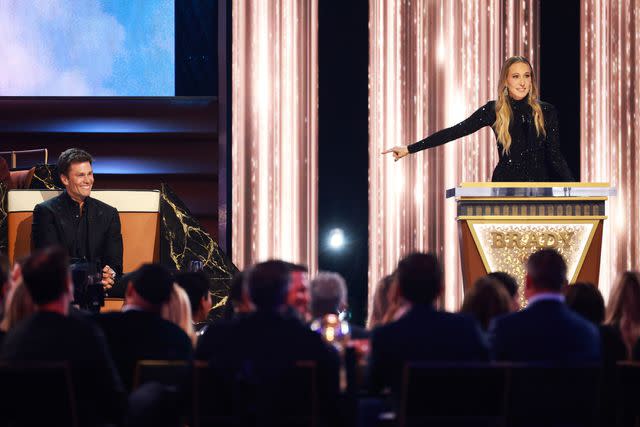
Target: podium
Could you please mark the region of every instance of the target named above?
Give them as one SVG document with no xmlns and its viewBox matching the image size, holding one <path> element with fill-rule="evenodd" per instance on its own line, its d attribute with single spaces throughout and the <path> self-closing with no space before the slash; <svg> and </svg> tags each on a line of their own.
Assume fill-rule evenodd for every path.
<svg viewBox="0 0 640 427">
<path fill-rule="evenodd" d="M 156 190 L 92 190 L 91 196 L 116 208 L 120 217 L 123 242 L 123 271 L 128 272 L 134 270 L 144 263 L 158 262 L 160 250 L 159 244 L 160 226 L 159 212 L 160 204 L 160 193 Z M 7 196 L 8 257 L 11 264 L 31 253 L 31 229 L 35 205 L 61 194 L 60 190 L 10 190 Z"/>
<path fill-rule="evenodd" d="M 463 280 L 465 291 L 479 278 L 491 272 L 504 271 L 514 276 L 520 284 L 520 301 L 523 307 L 526 303 L 522 294 L 526 260 L 533 252 L 545 248 L 555 248 L 564 258 L 567 264 L 569 282 L 586 281 L 598 285 L 602 241 L 603 223 L 606 218 L 605 206 L 609 196 L 615 195 L 615 189 L 609 187 L 609 183 L 542 183 L 522 182 L 492 183 L 462 183 L 460 187 L 447 190 L 446 197 L 456 199 Z"/>
</svg>

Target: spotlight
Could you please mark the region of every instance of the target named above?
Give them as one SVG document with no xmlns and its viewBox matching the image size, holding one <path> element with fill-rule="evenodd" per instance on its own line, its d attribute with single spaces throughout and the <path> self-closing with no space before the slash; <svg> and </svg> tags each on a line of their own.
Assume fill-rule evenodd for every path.
<svg viewBox="0 0 640 427">
<path fill-rule="evenodd" d="M 331 249 L 335 250 L 339 250 L 343 248 L 345 244 L 345 239 L 344 232 L 339 228 L 335 228 L 330 231 L 328 237 L 328 244 Z"/>
</svg>

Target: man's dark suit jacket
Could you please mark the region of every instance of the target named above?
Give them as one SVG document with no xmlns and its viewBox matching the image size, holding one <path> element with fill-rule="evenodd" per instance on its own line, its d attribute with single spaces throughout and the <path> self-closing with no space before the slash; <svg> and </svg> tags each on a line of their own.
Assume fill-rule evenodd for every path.
<svg viewBox="0 0 640 427">
<path fill-rule="evenodd" d="M 7 361 L 69 361 L 77 399 L 80 425 L 92 425 L 107 421 L 116 423 L 122 420 L 126 406 L 124 390 L 110 354 L 104 336 L 97 326 L 87 319 L 65 316 L 50 312 L 39 312 L 14 326 L 7 334 L 0 354 L 0 358 Z M 37 402 L 34 402 L 34 410 L 37 410 Z"/>
<path fill-rule="evenodd" d="M 110 349 L 123 381 L 128 390 L 132 388 L 135 369 L 138 360 L 182 360 L 191 361 L 193 357 L 193 348 L 191 340 L 183 330 L 175 324 L 164 319 L 157 314 L 133 309 L 125 312 L 116 312 L 101 314 L 96 317 L 97 322 L 104 332 Z"/>
<path fill-rule="evenodd" d="M 533 303 L 522 311 L 505 315 L 494 320 L 490 326 L 489 331 L 493 357 L 500 361 L 535 362 L 590 363 L 598 363 L 601 359 L 601 344 L 598 328 L 593 324 L 568 308 L 563 302 L 554 300 L 541 300 Z"/>
<path fill-rule="evenodd" d="M 120 219 L 117 210 L 109 205 L 89 196 L 85 201 L 88 214 L 88 261 L 95 261 L 100 259 L 102 266 L 109 265 L 116 273 L 119 278 L 122 274 L 123 250 Z M 37 249 L 56 244 L 66 248 L 71 258 L 75 255 L 71 253 L 76 231 L 69 202 L 70 198 L 66 191 L 56 197 L 36 205 L 33 213 L 32 236 L 33 247 Z"/>
<path fill-rule="evenodd" d="M 371 336 L 370 375 L 371 387 L 376 391 L 389 386 L 396 393 L 400 391 L 402 373 L 406 361 L 459 362 L 489 361 L 488 346 L 480 328 L 476 321 L 470 316 L 437 311 L 433 307 L 426 305 L 416 305 L 397 321 L 373 329 Z"/>
<path fill-rule="evenodd" d="M 339 360 L 336 350 L 324 343 L 319 334 L 313 332 L 296 318 L 276 313 L 258 311 L 230 321 L 220 321 L 210 325 L 199 341 L 196 351 L 196 360 L 208 360 L 211 368 L 221 371 L 229 380 L 241 375 L 247 378 L 262 382 L 277 380 L 279 375 L 291 368 L 296 361 L 307 360 L 316 361 L 320 410 L 326 416 L 334 410 L 339 388 Z"/>
</svg>

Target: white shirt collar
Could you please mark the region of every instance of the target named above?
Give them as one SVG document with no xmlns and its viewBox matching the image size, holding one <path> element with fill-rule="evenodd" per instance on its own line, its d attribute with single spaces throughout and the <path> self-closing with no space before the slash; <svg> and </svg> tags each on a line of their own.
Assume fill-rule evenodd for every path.
<svg viewBox="0 0 640 427">
<path fill-rule="evenodd" d="M 529 306 L 537 302 L 549 300 L 553 301 L 557 301 L 563 303 L 565 302 L 565 297 L 561 293 L 555 292 L 543 292 L 535 295 L 528 300 L 528 304 Z"/>
</svg>

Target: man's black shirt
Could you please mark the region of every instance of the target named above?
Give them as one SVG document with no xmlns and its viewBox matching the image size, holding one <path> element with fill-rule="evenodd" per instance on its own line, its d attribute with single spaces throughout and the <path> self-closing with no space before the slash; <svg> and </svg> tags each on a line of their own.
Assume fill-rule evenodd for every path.
<svg viewBox="0 0 640 427">
<path fill-rule="evenodd" d="M 122 262 L 123 250 L 121 230 L 119 215 L 116 209 L 96 199 L 88 197 L 84 201 L 82 215 L 78 204 L 65 191 L 58 196 L 36 205 L 33 215 L 32 236 L 33 248 L 38 249 L 57 244 L 66 249 L 68 254 L 72 258 L 84 258 L 91 263 L 100 261 L 100 268 L 108 264 L 116 273 L 118 277 L 122 275 Z"/>
</svg>

